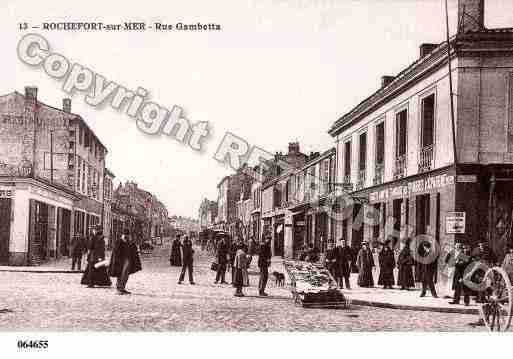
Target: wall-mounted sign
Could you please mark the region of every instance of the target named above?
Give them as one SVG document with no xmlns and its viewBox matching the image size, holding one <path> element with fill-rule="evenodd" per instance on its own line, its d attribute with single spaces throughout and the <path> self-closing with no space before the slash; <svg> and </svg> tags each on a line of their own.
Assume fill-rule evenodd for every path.
<svg viewBox="0 0 513 359">
<path fill-rule="evenodd" d="M 477 176 L 475 175 L 458 175 L 457 178 L 456 182 L 461 183 L 473 183 L 477 182 Z"/>
<path fill-rule="evenodd" d="M 295 224 L 297 226 L 305 226 L 305 221 L 296 221 Z"/>
<path fill-rule="evenodd" d="M 466 220 L 466 213 L 464 212 L 447 212 L 446 217 L 446 233 L 449 234 L 464 234 L 465 232 Z"/>
<path fill-rule="evenodd" d="M 403 185 L 383 189 L 369 194 L 369 200 L 373 202 L 385 200 L 391 198 L 401 198 L 408 197 L 413 194 L 420 193 L 440 188 L 454 184 L 454 176 L 445 174 L 443 174 L 413 181 Z"/>
<path fill-rule="evenodd" d="M 12 189 L 8 189 L 0 188 L 0 198 L 9 198 L 13 197 L 14 193 L 14 190 Z"/>
</svg>

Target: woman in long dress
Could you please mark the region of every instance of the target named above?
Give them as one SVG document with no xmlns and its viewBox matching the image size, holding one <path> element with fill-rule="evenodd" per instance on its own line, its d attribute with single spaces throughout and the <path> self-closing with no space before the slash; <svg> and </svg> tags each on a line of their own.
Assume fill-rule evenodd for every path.
<svg viewBox="0 0 513 359">
<path fill-rule="evenodd" d="M 401 290 L 407 290 L 410 288 L 415 286 L 412 266 L 414 265 L 414 261 L 409 245 L 406 243 L 401 243 L 401 248 L 400 253 L 398 257 L 397 263 L 398 271 L 398 279 L 397 284 Z"/>
<path fill-rule="evenodd" d="M 93 228 L 93 236 L 88 244 L 87 265 L 81 280 L 81 284 L 86 285 L 90 288 L 97 286 L 111 286 L 111 281 L 109 275 L 108 275 L 106 266 L 102 266 L 95 268 L 96 264 L 105 260 L 105 242 L 100 228 Z"/>
<path fill-rule="evenodd" d="M 360 287 L 374 287 L 373 275 L 372 271 L 374 266 L 374 262 L 372 253 L 369 248 L 367 242 L 362 243 L 362 247 L 359 252 L 357 258 L 357 265 L 359 272 L 358 276 L 357 283 Z"/>
<path fill-rule="evenodd" d="M 379 254 L 379 260 L 380 270 L 378 282 L 378 285 L 383 285 L 383 289 L 391 289 L 394 284 L 394 276 L 393 271 L 395 267 L 395 259 L 393 250 L 389 247 L 390 241 L 387 240 Z"/>
<path fill-rule="evenodd" d="M 170 259 L 170 265 L 173 266 L 177 266 L 181 267 L 182 265 L 181 250 L 181 245 L 180 241 L 179 236 L 176 236 L 173 241 L 172 243 Z"/>
</svg>

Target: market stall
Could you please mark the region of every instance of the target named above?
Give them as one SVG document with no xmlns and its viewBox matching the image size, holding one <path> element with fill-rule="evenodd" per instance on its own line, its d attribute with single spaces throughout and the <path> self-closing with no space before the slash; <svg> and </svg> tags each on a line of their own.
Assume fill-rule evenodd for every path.
<svg viewBox="0 0 513 359">
<path fill-rule="evenodd" d="M 284 266 L 287 272 L 291 282 L 291 289 L 295 303 L 304 307 L 327 308 L 347 308 L 349 305 L 349 300 L 338 288 L 336 282 L 327 269 L 320 265 L 303 261 L 284 261 Z"/>
</svg>

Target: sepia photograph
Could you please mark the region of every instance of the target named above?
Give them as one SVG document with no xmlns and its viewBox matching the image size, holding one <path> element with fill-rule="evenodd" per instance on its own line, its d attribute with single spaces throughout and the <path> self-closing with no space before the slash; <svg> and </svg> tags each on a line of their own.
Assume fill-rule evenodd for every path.
<svg viewBox="0 0 513 359">
<path fill-rule="evenodd" d="M 237 357 L 271 333 L 285 348 L 289 339 L 283 333 L 309 334 L 334 341 L 364 339 L 353 333 L 394 334 L 394 342 L 414 333 L 461 333 L 480 339 L 489 332 L 513 333 L 513 1 L 507 0 L 249 0 L 140 2 L 70 1 L 52 0 L 37 2 L 4 0 L 0 17 L 2 45 L 0 100 L 0 336 L 14 334 L 5 344 L 16 351 L 45 353 L 60 345 L 57 333 L 93 334 L 138 333 L 169 341 L 168 333 L 188 334 L 193 343 L 201 342 L 201 335 L 226 335 L 227 347 L 242 333 L 258 334 L 242 350 L 224 354 Z M 310 337 L 298 336 L 294 346 Z"/>
</svg>

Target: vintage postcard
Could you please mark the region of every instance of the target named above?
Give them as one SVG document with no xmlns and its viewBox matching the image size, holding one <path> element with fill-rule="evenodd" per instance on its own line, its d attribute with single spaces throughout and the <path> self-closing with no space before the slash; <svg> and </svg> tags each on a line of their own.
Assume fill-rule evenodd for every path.
<svg viewBox="0 0 513 359">
<path fill-rule="evenodd" d="M 245 332 L 342 333 L 347 332 L 512 332 L 513 298 L 513 7 L 511 0 L 249 0 L 140 2 L 51 0 L 39 2 L 5 0 L 0 14 L 2 39 L 0 98 L 0 328 L 5 332 L 32 332 L 38 335 L 19 335 L 9 344 L 19 352 L 49 352 L 53 342 L 44 333 L 122 332 L 226 333 Z"/>
</svg>

